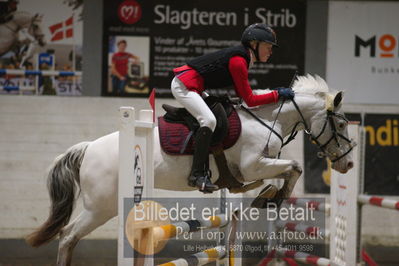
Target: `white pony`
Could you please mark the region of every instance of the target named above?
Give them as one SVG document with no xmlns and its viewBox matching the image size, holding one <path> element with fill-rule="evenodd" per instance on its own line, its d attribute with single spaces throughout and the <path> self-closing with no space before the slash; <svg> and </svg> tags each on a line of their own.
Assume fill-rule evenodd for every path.
<svg viewBox="0 0 399 266">
<path fill-rule="evenodd" d="M 43 16 L 38 14 L 33 15 L 27 12 L 21 11 L 17 11 L 12 14 L 12 19 L 0 25 L 0 56 L 10 51 L 10 50 L 14 50 L 17 56 L 22 57 L 21 62 L 21 67 L 26 60 L 30 59 L 33 54 L 34 50 L 38 45 L 43 46 L 46 44 L 41 24 Z"/>
<path fill-rule="evenodd" d="M 296 130 L 305 130 L 333 162 L 332 167 L 343 174 L 353 167 L 350 152 L 354 146 L 347 136 L 347 120 L 339 111 L 342 99 L 342 92 L 330 93 L 327 85 L 322 78 L 308 75 L 297 78 L 293 88 L 296 93 L 294 101 L 287 101 L 283 106 L 274 127 L 276 134 L 271 134 L 270 143 L 265 147 L 270 132 L 261 122 L 271 125 L 276 117 L 281 103 L 266 105 L 250 110 L 259 118 L 259 122 L 241 108 L 236 108 L 242 123 L 242 132 L 236 144 L 225 152 L 230 170 L 237 179 L 243 182 L 276 178 L 281 178 L 286 181 L 275 196 L 283 198 L 289 197 L 302 171 L 297 161 L 276 158 L 281 148 L 281 141 L 277 135 L 284 137 Z M 48 176 L 48 187 L 52 203 L 50 217 L 39 229 L 26 238 L 28 243 L 35 247 L 52 240 L 59 232 L 60 238 L 57 265 L 70 265 L 73 249 L 80 239 L 113 217 L 117 215 L 118 173 L 118 131 L 91 142 L 82 142 L 70 148 L 63 154 L 56 158 Z M 173 190 L 193 190 L 186 184 L 191 166 L 192 156 L 172 156 L 164 153 L 160 147 L 157 133 L 154 146 L 155 164 L 155 186 L 162 189 Z M 76 184 L 80 187 L 85 209 L 74 220 L 68 224 L 74 206 Z M 211 160 L 211 169 L 216 180 L 218 174 L 214 160 Z"/>
</svg>

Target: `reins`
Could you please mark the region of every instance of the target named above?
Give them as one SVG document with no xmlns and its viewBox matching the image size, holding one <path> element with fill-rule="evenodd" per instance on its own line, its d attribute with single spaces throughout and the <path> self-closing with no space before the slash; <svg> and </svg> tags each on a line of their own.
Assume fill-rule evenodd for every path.
<svg viewBox="0 0 399 266">
<path fill-rule="evenodd" d="M 353 144 L 352 141 L 337 131 L 333 118 L 335 116 L 348 121 L 343 115 L 327 110 L 327 115 L 324 124 L 320 133 L 316 136 L 313 135 L 299 107 L 294 99 L 291 99 L 292 103 L 299 114 L 301 118 L 301 121 L 298 121 L 294 126 L 289 136 L 285 142 L 283 137 L 279 133 L 274 130 L 274 126 L 278 118 L 278 116 L 286 100 L 283 100 L 280 106 L 272 127 L 268 125 L 249 109 L 242 105 L 238 106 L 245 111 L 250 115 L 263 126 L 270 130 L 269 136 L 266 147 L 269 143 L 271 133 L 275 134 L 279 138 L 281 142 L 281 146 L 277 158 L 279 158 L 281 153 L 282 148 L 293 140 L 294 140 L 298 132 L 297 128 L 301 124 L 303 124 L 305 133 L 309 136 L 311 140 L 318 146 L 321 151 L 318 155 L 320 157 L 324 157 L 328 156 L 332 162 L 336 162 L 350 153 L 356 144 Z M 336 141 L 338 148 L 341 145 L 339 141 L 340 138 L 347 142 L 349 145 L 349 149 L 338 157 L 336 153 L 331 153 L 325 148 L 332 140 Z M 322 144 L 318 140 L 324 132 L 327 127 L 328 122 L 329 123 L 332 131 L 332 135 L 326 143 Z"/>
<path fill-rule="evenodd" d="M 268 129 L 272 132 L 279 138 L 282 143 L 284 143 L 284 140 L 282 136 L 278 133 L 270 126 L 268 125 L 262 120 L 257 116 L 250 110 L 244 106 L 242 105 L 240 105 L 239 108 L 243 109 L 245 111 L 250 115 L 257 121 L 262 125 Z M 277 120 L 276 118 L 275 122 Z M 281 108 L 280 109 L 281 111 Z"/>
</svg>

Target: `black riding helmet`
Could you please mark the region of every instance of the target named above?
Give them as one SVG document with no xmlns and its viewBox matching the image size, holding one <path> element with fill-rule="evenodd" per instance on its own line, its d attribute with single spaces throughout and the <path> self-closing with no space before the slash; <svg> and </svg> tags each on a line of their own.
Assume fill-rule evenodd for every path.
<svg viewBox="0 0 399 266">
<path fill-rule="evenodd" d="M 254 52 L 255 55 L 257 60 L 259 61 L 259 56 L 258 52 L 259 46 L 259 42 L 254 50 L 250 44 L 251 41 L 266 42 L 271 44 L 274 46 L 278 47 L 277 42 L 276 35 L 273 29 L 267 25 L 262 23 L 256 23 L 247 27 L 244 31 L 242 35 L 241 41 L 244 46 L 250 49 Z"/>
</svg>

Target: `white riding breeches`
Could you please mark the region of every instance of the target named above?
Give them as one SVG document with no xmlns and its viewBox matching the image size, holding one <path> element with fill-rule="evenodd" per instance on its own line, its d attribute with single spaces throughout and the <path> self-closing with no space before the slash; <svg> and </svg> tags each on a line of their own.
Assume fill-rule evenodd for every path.
<svg viewBox="0 0 399 266">
<path fill-rule="evenodd" d="M 184 84 L 176 77 L 172 81 L 171 86 L 171 90 L 173 95 L 178 102 L 185 108 L 186 108 L 189 113 L 194 116 L 199 123 L 201 127 L 207 127 L 214 131 L 217 123 L 215 116 L 202 98 L 197 92 L 188 90 Z"/>
</svg>

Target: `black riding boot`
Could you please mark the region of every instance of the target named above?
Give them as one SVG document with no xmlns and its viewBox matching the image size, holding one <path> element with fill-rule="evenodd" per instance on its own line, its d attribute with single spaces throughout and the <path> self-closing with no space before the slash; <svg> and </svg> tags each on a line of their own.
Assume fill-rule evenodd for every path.
<svg viewBox="0 0 399 266">
<path fill-rule="evenodd" d="M 201 192 L 207 193 L 211 193 L 216 190 L 218 190 L 218 186 L 213 184 L 210 179 L 211 177 L 211 173 L 209 169 L 209 152 L 208 152 L 212 136 L 212 132 L 210 128 L 206 127 L 199 128 L 195 137 L 195 144 L 193 160 L 192 168 L 191 173 L 188 179 L 188 185 L 193 187 L 197 187 Z"/>
</svg>

